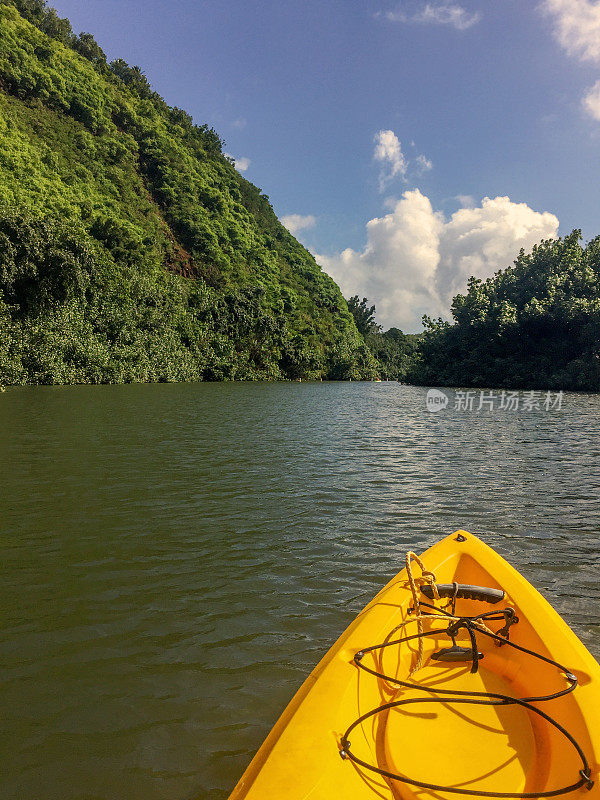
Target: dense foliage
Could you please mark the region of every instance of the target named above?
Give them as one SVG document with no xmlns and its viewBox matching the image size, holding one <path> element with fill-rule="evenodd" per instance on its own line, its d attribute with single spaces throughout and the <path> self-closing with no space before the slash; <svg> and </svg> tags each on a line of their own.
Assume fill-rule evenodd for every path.
<svg viewBox="0 0 600 800">
<path fill-rule="evenodd" d="M 382 327 L 375 322 L 376 306 L 374 305 L 369 306 L 366 296 L 361 301 L 358 295 L 355 295 L 347 301 L 349 310 L 354 317 L 357 328 L 363 336 L 373 333 L 381 332 Z"/>
<path fill-rule="evenodd" d="M 375 308 L 356 295 L 346 303 L 335 284 L 278 221 L 266 195 L 238 174 L 213 128 L 195 125 L 187 112 L 169 106 L 152 89 L 142 71 L 119 59 L 110 63 L 91 34 L 76 34 L 43 0 L 0 0 L 0 383 L 47 383 L 296 378 L 386 378 L 441 385 L 531 387 L 600 391 L 600 238 L 582 247 L 578 230 L 566 238 L 542 242 L 531 254 L 521 253 L 513 266 L 484 281 L 471 278 L 467 293 L 453 298 L 453 324 L 427 319 L 423 336 L 406 335 L 394 328 L 383 332 L 375 320 Z"/>
<path fill-rule="evenodd" d="M 223 151 L 219 135 L 205 125 L 197 126 L 183 110 L 169 107 L 151 88 L 142 72 L 119 59 L 110 64 L 91 34 L 74 35 L 69 24 L 39 0 L 0 0 L 0 371 L 0 383 L 52 383 L 220 379 L 335 378 L 371 378 L 378 365 L 359 332 L 337 286 L 278 221 L 266 195 L 239 175 Z"/>
<path fill-rule="evenodd" d="M 414 367 L 415 359 L 417 358 L 420 335 L 416 334 L 404 334 L 400 329 L 393 327 L 385 331 L 372 332 L 365 337 L 365 342 L 379 363 L 379 374 L 382 379 L 406 382 Z"/>
<path fill-rule="evenodd" d="M 412 368 L 418 351 L 418 344 L 419 336 L 414 334 L 405 334 L 397 328 L 393 327 L 384 332 L 381 325 L 375 322 L 376 305 L 369 306 L 367 298 L 360 299 L 357 294 L 348 300 L 348 307 L 354 317 L 357 328 L 364 338 L 367 345 L 377 360 L 379 374 L 382 379 L 404 381 L 409 372 Z"/>
<path fill-rule="evenodd" d="M 513 266 L 484 281 L 470 278 L 466 295 L 456 295 L 452 305 L 454 324 L 426 319 L 426 331 L 421 340 L 419 357 L 410 370 L 409 379 L 427 385 L 485 386 L 513 388 L 540 388 L 600 391 L 600 236 L 583 248 L 579 230 L 562 239 L 542 241 L 530 254 L 520 253 Z"/>
</svg>

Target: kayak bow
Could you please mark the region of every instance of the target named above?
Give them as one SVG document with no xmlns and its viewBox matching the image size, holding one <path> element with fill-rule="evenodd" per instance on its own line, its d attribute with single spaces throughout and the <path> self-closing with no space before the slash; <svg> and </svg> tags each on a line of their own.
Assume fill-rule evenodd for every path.
<svg viewBox="0 0 600 800">
<path fill-rule="evenodd" d="M 600 666 L 549 603 L 507 562 L 475 536 L 459 530 L 430 548 L 420 557 L 407 555 L 407 567 L 388 583 L 350 625 L 301 686 L 234 789 L 229 800 L 377 800 L 434 800 L 464 796 L 517 798 L 576 797 L 583 794 L 591 800 L 600 800 Z"/>
</svg>

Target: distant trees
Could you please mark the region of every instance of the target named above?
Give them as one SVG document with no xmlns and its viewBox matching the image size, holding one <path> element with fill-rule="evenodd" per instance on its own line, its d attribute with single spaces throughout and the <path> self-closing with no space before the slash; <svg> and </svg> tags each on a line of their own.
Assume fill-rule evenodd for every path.
<svg viewBox="0 0 600 800">
<path fill-rule="evenodd" d="M 382 379 L 406 381 L 409 373 L 413 366 L 418 350 L 419 336 L 414 334 L 404 334 L 400 329 L 393 327 L 384 332 L 378 331 L 366 335 L 365 340 L 379 364 L 379 374 Z"/>
<path fill-rule="evenodd" d="M 483 386 L 516 389 L 541 388 L 600 392 L 600 236 L 581 246 L 581 231 L 575 230 L 567 237 L 543 241 L 528 254 L 521 250 L 513 266 L 498 272 L 487 280 L 470 277 L 466 294 L 455 295 L 451 307 L 454 323 L 423 317 L 425 332 L 419 335 L 406 335 L 394 327 L 383 333 L 375 321 L 375 306 L 356 296 L 349 299 L 348 305 L 368 346 L 378 362 L 381 377 L 393 378 L 424 385 Z"/>
<path fill-rule="evenodd" d="M 522 250 L 513 265 L 484 281 L 474 278 L 469 279 L 467 293 L 457 295 L 451 304 L 454 324 L 424 318 L 426 329 L 421 339 L 418 357 L 409 373 L 410 380 L 429 385 L 484 386 L 515 388 L 540 388 L 600 391 L 600 236 L 582 247 L 580 230 L 574 230 L 568 237 L 543 241 L 528 254 Z"/>
<path fill-rule="evenodd" d="M 404 380 L 412 366 L 416 355 L 418 336 L 412 335 L 405 335 L 400 329 L 393 327 L 383 333 L 382 326 L 375 321 L 376 305 L 370 305 L 366 297 L 360 298 L 356 294 L 347 301 L 348 307 L 354 318 L 357 328 L 364 338 L 367 346 L 378 362 L 378 373 L 381 378 L 391 380 Z"/>
<path fill-rule="evenodd" d="M 361 301 L 357 294 L 348 300 L 348 308 L 352 314 L 359 332 L 364 336 L 368 334 L 380 331 L 381 327 L 375 321 L 375 317 L 376 309 L 375 305 L 368 306 L 368 300 L 365 296 Z"/>
</svg>

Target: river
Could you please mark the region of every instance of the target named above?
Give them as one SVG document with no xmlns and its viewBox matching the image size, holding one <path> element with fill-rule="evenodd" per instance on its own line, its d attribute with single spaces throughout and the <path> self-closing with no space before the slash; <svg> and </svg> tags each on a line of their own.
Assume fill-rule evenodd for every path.
<svg viewBox="0 0 600 800">
<path fill-rule="evenodd" d="M 297 686 L 361 607 L 400 568 L 406 549 L 421 550 L 460 526 L 479 535 L 511 561 L 560 611 L 597 658 L 600 654 L 600 395 L 565 394 L 561 409 L 455 411 L 453 392 L 448 407 L 434 414 L 426 410 L 424 389 L 389 383 L 282 383 L 278 384 L 199 384 L 13 388 L 0 395 L 0 531 L 2 640 L 0 644 L 0 796 L 5 800 L 42 797 L 46 800 L 224 800 Z"/>
</svg>

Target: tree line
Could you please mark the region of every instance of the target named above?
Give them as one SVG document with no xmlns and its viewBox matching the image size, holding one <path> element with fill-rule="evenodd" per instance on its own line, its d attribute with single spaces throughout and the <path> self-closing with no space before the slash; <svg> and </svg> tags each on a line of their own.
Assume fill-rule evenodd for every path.
<svg viewBox="0 0 600 800">
<path fill-rule="evenodd" d="M 484 280 L 470 277 L 466 294 L 455 295 L 451 306 L 452 322 L 424 317 L 425 333 L 408 339 L 393 328 L 384 333 L 375 322 L 375 307 L 368 305 L 367 299 L 351 298 L 349 306 L 367 343 L 391 377 L 420 385 L 432 385 L 518 389 L 534 388 L 599 392 L 600 388 L 600 236 L 584 245 L 579 229 L 565 237 L 541 241 L 530 253 L 520 252 L 513 265 Z"/>
</svg>

